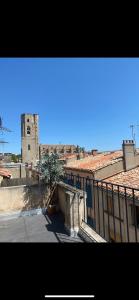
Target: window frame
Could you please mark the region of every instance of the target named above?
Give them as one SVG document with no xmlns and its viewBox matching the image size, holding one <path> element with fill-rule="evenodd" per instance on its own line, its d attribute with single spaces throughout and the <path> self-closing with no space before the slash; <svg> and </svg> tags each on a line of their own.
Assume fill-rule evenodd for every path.
<svg viewBox="0 0 139 300">
<path fill-rule="evenodd" d="M 28 136 L 29 135 L 31 134 L 31 127 L 29 126 L 27 126 L 27 132 L 26 130 Z"/>
</svg>

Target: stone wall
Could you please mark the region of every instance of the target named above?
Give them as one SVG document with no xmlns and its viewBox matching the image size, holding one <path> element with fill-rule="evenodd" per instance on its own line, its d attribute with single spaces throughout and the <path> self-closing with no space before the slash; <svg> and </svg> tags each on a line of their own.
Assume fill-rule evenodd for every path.
<svg viewBox="0 0 139 300">
<path fill-rule="evenodd" d="M 14 178 L 10 179 L 4 178 L 1 182 L 1 187 L 7 187 L 14 186 L 29 185 L 33 185 L 38 184 L 38 180 L 36 180 L 32 178 L 28 177 L 29 178 Z"/>
<path fill-rule="evenodd" d="M 25 163 L 31 163 L 31 162 L 35 164 L 37 162 L 35 161 L 39 159 L 39 118 L 38 114 L 22 114 L 21 117 L 21 136 L 22 162 Z"/>
<path fill-rule="evenodd" d="M 38 185 L 28 186 L 22 185 L 22 186 L 2 187 L 0 187 L 0 212 L 7 212 L 19 210 L 23 211 L 38 208 L 42 208 L 46 207 L 47 192 L 47 188 L 46 185 Z"/>
<path fill-rule="evenodd" d="M 83 191 L 70 186 L 62 182 L 59 182 L 57 188 L 57 199 L 59 206 L 59 207 L 62 212 L 64 216 L 65 222 L 65 227 L 68 233 L 72 236 L 77 236 L 78 232 L 83 220 L 86 220 L 86 192 Z"/>
<path fill-rule="evenodd" d="M 15 164 L 10 166 L 8 165 L 9 166 L 5 165 L 4 168 L 5 168 L 12 174 L 12 178 L 25 178 L 26 176 L 26 169 L 24 165 L 19 164 Z"/>
</svg>

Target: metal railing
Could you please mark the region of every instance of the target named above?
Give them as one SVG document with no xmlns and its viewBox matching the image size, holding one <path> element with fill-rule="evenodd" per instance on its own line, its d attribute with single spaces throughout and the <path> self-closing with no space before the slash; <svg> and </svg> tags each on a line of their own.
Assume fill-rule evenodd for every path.
<svg viewBox="0 0 139 300">
<path fill-rule="evenodd" d="M 87 195 L 86 204 L 87 220 L 88 225 L 92 227 L 95 231 L 107 241 L 110 242 L 139 242 L 139 189 L 133 188 L 127 186 L 115 184 L 106 181 L 93 179 L 86 177 L 77 176 L 72 174 L 65 173 L 63 179 L 64 182 L 75 187 L 84 191 L 86 191 Z M 83 221 L 86 220 L 85 214 Z"/>
</svg>

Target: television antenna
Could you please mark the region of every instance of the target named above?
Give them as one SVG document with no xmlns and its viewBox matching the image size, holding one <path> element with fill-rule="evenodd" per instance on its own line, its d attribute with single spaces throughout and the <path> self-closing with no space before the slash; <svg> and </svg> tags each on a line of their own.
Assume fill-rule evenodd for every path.
<svg viewBox="0 0 139 300">
<path fill-rule="evenodd" d="M 7 132 L 11 132 L 11 130 L 3 126 L 3 121 L 0 115 L 0 131 L 2 134 L 5 130 Z"/>
<path fill-rule="evenodd" d="M 0 115 L 0 133 L 3 135 L 4 132 L 11 132 L 11 130 L 3 126 L 3 121 Z M 4 144 L 9 143 L 7 142 L 2 139 L 0 139 L 0 145 L 2 145 L 2 150 L 4 156 Z"/>
<path fill-rule="evenodd" d="M 135 143 L 135 132 L 134 128 L 135 130 L 135 125 L 131 124 L 133 125 L 130 125 L 131 130 L 132 134 L 132 138 L 134 141 Z"/>
</svg>

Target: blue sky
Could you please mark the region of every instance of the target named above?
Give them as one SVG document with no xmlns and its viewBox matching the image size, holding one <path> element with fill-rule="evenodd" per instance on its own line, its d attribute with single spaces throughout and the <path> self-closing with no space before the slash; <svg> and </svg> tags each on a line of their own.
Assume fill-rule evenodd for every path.
<svg viewBox="0 0 139 300">
<path fill-rule="evenodd" d="M 139 58 L 0 58 L 0 112 L 5 126 L 10 128 L 13 132 L 2 135 L 0 137 L 10 142 L 4 146 L 4 152 L 11 152 L 20 153 L 21 146 L 20 125 L 20 115 L 23 113 L 38 113 L 40 118 L 40 143 L 45 143 L 49 144 L 54 143 L 73 144 L 83 146 L 87 149 L 96 148 L 100 150 L 111 150 L 121 148 L 122 140 L 132 138 L 130 124 L 139 124 Z M 139 146 L 139 128 L 136 127 L 136 134 L 137 146 Z"/>
</svg>

